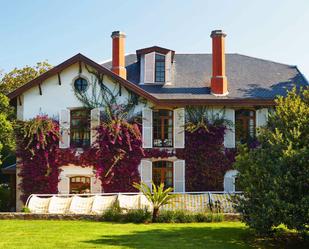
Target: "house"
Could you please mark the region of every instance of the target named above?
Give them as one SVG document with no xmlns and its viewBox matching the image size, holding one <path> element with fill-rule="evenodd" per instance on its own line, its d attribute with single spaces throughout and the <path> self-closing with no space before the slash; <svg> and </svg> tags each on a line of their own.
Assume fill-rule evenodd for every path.
<svg viewBox="0 0 309 249">
<path fill-rule="evenodd" d="M 73 91 L 91 91 L 92 76 L 87 69 L 91 68 L 105 75 L 104 82 L 110 89 L 117 89 L 121 90 L 120 102 L 126 102 L 131 91 L 143 99 L 136 104 L 135 111 L 142 113 L 142 125 L 143 147 L 148 149 L 161 148 L 167 148 L 173 150 L 185 147 L 185 137 L 184 130 L 186 106 L 207 106 L 213 113 L 218 113 L 224 108 L 226 118 L 233 124 L 226 132 L 224 136 L 224 147 L 229 148 L 234 148 L 238 142 L 247 141 L 249 137 L 254 137 L 257 128 L 266 124 L 268 112 L 275 104 L 274 100 L 277 95 L 285 95 L 287 91 L 295 87 L 308 86 L 308 83 L 297 67 L 237 54 L 225 54 L 225 40 L 226 34 L 219 30 L 215 30 L 211 32 L 212 44 L 212 54 L 182 54 L 169 49 L 156 46 L 140 49 L 131 54 L 125 55 L 125 34 L 118 31 L 112 32 L 112 61 L 99 64 L 80 54 L 76 55 L 7 95 L 16 106 L 18 119 L 27 120 L 35 117 L 40 114 L 46 114 L 59 120 L 62 137 L 58 147 L 65 149 L 73 145 L 89 145 L 94 141 L 94 128 L 98 121 L 99 110 L 94 109 L 90 111 L 81 109 L 82 105 L 75 95 Z M 140 165 L 141 180 L 148 184 L 154 179 L 160 179 L 170 186 L 174 187 L 174 192 L 185 192 L 185 175 L 186 161 L 173 156 L 165 159 L 147 158 L 142 159 Z M 81 167 L 77 165 L 63 165 L 58 186 L 59 193 L 76 193 L 80 184 L 86 184 L 92 193 L 102 191 L 100 181 L 95 179 L 95 175 L 91 167 Z M 235 171 L 226 172 L 226 176 L 223 185 L 225 191 L 235 191 Z M 18 175 L 20 163 L 17 159 L 16 175 L 17 189 L 17 210 L 22 206 L 19 200 L 22 191 L 18 188 L 21 179 Z M 87 129 L 81 129 L 74 125 L 82 120 L 87 123 Z M 235 131 L 235 123 L 242 128 Z M 91 117 L 88 123 L 87 116 Z"/>
</svg>

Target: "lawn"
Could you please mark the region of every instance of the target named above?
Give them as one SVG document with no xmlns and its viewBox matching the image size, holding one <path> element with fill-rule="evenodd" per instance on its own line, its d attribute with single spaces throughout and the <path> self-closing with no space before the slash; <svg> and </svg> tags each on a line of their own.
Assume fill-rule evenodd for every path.
<svg viewBox="0 0 309 249">
<path fill-rule="evenodd" d="M 123 224 L 99 222 L 75 221 L 38 221 L 0 220 L 0 248 L 10 249 L 13 248 L 23 249 L 28 248 L 34 249 L 57 248 L 130 248 L 142 249 L 157 248 L 171 248 L 175 249 L 182 248 L 232 249 L 255 248 L 309 248 L 309 247 L 295 238 L 295 236 L 283 236 L 278 240 L 255 239 L 249 229 L 239 222 L 205 223 L 181 224 Z"/>
</svg>

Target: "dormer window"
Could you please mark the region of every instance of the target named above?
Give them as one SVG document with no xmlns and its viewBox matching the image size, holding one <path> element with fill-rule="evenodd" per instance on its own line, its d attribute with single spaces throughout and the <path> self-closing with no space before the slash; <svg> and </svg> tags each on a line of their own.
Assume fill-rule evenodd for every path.
<svg viewBox="0 0 309 249">
<path fill-rule="evenodd" d="M 156 53 L 155 58 L 155 82 L 162 83 L 160 82 L 164 83 L 165 81 L 165 56 L 160 54 Z"/>
</svg>

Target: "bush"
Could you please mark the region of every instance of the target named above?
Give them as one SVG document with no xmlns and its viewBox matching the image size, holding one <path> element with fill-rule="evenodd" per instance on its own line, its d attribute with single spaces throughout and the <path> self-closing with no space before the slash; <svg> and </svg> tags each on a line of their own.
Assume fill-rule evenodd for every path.
<svg viewBox="0 0 309 249">
<path fill-rule="evenodd" d="M 147 223 L 151 221 L 151 212 L 148 211 L 143 209 L 137 209 L 133 210 L 130 210 L 126 213 L 122 215 L 122 221 L 124 222 L 141 223 Z"/>
<path fill-rule="evenodd" d="M 243 198 L 239 199 L 238 208 L 246 224 L 261 234 L 272 234 L 274 228 L 281 224 L 285 225 L 290 229 L 295 229 L 300 232 L 309 231 L 309 169 L 308 165 L 309 159 L 309 90 L 305 90 L 299 95 L 294 88 L 285 98 L 281 97 L 276 100 L 276 110 L 270 115 L 267 127 L 259 130 L 259 138 L 260 146 L 253 150 L 242 148 L 234 166 L 239 170 L 238 184 L 243 191 Z"/>
<path fill-rule="evenodd" d="M 8 185 L 6 184 L 0 184 L 0 212 L 9 211 L 10 209 L 10 189 Z"/>
<path fill-rule="evenodd" d="M 179 210 L 181 211 L 164 211 L 160 212 L 157 222 L 162 223 L 183 223 L 204 222 L 219 222 L 223 221 L 223 214 L 219 213 L 201 213 L 203 212 L 198 213 L 183 211 Z"/>
<path fill-rule="evenodd" d="M 121 209 L 116 206 L 115 206 L 105 211 L 102 217 L 103 222 L 104 221 L 117 222 L 136 223 L 146 223 L 150 221 L 151 221 L 151 213 L 148 211 L 143 209 L 139 209 L 129 210 L 126 212 L 122 212 Z"/>
</svg>

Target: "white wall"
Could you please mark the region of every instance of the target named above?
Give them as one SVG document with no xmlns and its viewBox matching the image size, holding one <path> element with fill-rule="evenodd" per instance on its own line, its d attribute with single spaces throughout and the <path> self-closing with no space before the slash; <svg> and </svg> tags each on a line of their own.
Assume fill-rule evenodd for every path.
<svg viewBox="0 0 309 249">
<path fill-rule="evenodd" d="M 54 75 L 46 80 L 41 84 L 42 95 L 39 94 L 39 87 L 36 86 L 23 93 L 21 100 L 22 100 L 22 106 L 17 105 L 17 111 L 21 119 L 26 120 L 33 118 L 40 114 L 47 114 L 49 117 L 58 118 L 58 112 L 62 109 L 78 107 L 82 107 L 82 105 L 74 95 L 73 82 L 79 75 L 79 65 L 77 63 L 62 71 L 60 75 L 61 77 L 61 85 L 58 84 L 58 76 Z M 119 88 L 108 76 L 104 76 L 104 82 L 111 90 L 115 89 L 115 94 Z M 81 77 L 82 76 L 87 79 L 89 83 L 93 82 L 94 76 L 89 73 L 83 65 Z M 118 99 L 120 104 L 126 101 L 128 97 L 128 92 L 122 86 L 122 96 Z M 144 104 L 140 104 L 135 110 L 136 112 L 141 110 Z M 88 92 L 91 97 L 91 87 L 89 87 Z"/>
</svg>

